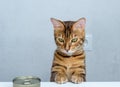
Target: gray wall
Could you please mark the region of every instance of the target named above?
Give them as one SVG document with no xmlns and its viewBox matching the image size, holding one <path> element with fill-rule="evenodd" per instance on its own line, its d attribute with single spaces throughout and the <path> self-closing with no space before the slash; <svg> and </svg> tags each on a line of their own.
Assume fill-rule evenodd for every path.
<svg viewBox="0 0 120 87">
<path fill-rule="evenodd" d="M 34 75 L 39 77 L 44 81 L 49 81 L 50 74 L 50 70 L 52 62 L 54 50 L 56 48 L 54 42 L 52 25 L 50 21 L 50 17 L 53 17 L 64 20 L 76 20 L 80 18 L 81 17 L 86 17 L 87 20 L 86 33 L 91 34 L 92 34 L 93 38 L 93 50 L 86 53 L 87 76 L 87 81 L 120 81 L 120 46 L 119 48 L 120 42 L 120 38 L 119 40 L 120 34 L 120 0 L 0 0 L 0 81 L 12 81 L 13 78 L 17 76 L 26 75 Z"/>
</svg>

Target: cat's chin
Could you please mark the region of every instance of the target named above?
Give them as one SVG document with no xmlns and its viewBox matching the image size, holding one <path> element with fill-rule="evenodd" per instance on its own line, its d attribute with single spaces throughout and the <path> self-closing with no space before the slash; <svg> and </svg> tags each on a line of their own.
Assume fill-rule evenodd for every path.
<svg viewBox="0 0 120 87">
<path fill-rule="evenodd" d="M 63 53 L 69 56 L 72 56 L 74 52 L 75 51 L 64 51 L 66 50 L 62 51 Z"/>
</svg>

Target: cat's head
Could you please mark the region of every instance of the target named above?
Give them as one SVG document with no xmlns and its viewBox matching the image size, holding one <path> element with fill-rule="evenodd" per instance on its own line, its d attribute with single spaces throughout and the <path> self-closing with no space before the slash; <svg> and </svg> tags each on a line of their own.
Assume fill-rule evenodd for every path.
<svg viewBox="0 0 120 87">
<path fill-rule="evenodd" d="M 63 21 L 53 18 L 51 18 L 51 21 L 53 25 L 54 29 L 54 33 L 55 41 L 57 46 L 57 50 L 65 54 L 70 55 L 74 54 L 76 52 L 83 50 L 83 45 L 85 37 L 85 29 L 86 19 L 84 18 L 80 18 L 79 20 L 75 21 Z"/>
</svg>

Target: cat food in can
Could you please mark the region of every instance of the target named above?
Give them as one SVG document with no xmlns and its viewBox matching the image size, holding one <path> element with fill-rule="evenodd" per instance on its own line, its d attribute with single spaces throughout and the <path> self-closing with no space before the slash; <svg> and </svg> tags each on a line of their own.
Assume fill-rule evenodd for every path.
<svg viewBox="0 0 120 87">
<path fill-rule="evenodd" d="M 40 81 L 41 81 L 38 77 L 30 76 L 19 76 L 21 77 L 17 77 L 13 79 L 13 87 L 40 87 Z"/>
</svg>

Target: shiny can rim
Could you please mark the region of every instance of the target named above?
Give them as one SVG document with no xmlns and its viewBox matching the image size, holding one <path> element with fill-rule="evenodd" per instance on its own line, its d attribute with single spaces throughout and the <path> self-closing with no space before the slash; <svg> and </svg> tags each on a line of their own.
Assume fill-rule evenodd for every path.
<svg viewBox="0 0 120 87">
<path fill-rule="evenodd" d="M 15 77 L 13 80 L 13 84 L 18 84 L 16 83 L 14 82 L 16 81 L 29 79 L 35 79 L 39 81 L 40 84 L 41 80 L 41 79 L 35 76 L 17 76 L 19 77 Z M 33 83 L 36 84 L 38 83 Z"/>
</svg>

